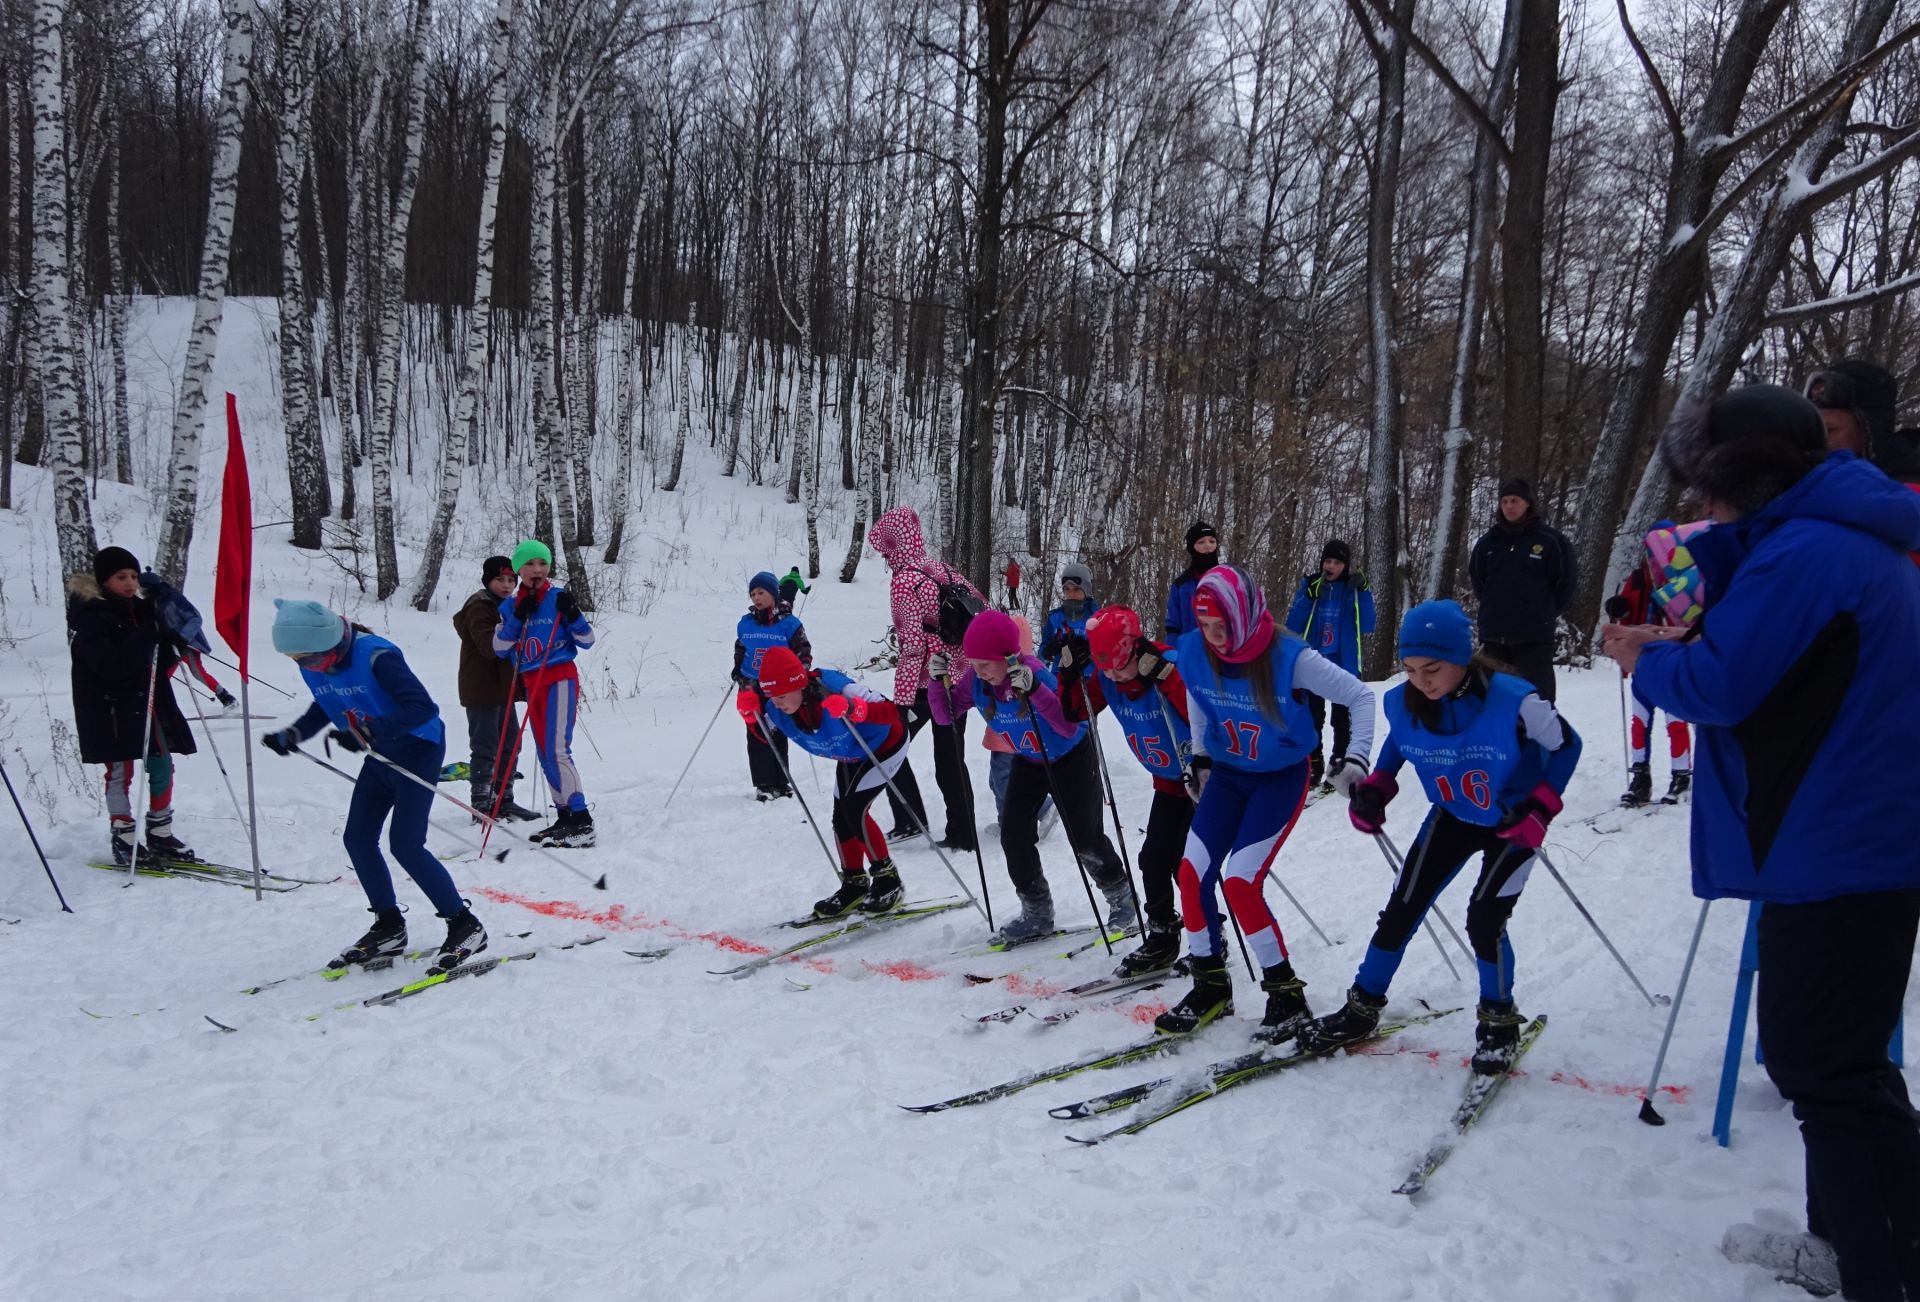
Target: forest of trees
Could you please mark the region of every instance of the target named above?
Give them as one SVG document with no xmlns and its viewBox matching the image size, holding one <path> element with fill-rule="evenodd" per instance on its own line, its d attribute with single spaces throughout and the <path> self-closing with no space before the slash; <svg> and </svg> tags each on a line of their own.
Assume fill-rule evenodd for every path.
<svg viewBox="0 0 1920 1302">
<path fill-rule="evenodd" d="M 982 581 L 1009 555 L 1089 561 L 1108 593 L 1153 607 L 1196 515 L 1219 525 L 1231 555 L 1280 580 L 1342 533 L 1371 578 L 1385 628 L 1412 599 L 1452 593 L 1499 476 L 1527 475 L 1582 561 L 1581 631 L 1651 522 L 1677 505 L 1652 447 L 1677 392 L 1798 376 L 1841 355 L 1874 357 L 1910 386 L 1920 374 L 1920 3 L 1872 0 L 632 0 L 6 0 L 0 11 L 0 461 L 51 472 L 62 561 L 86 568 L 90 479 L 132 480 L 125 347 L 131 295 L 192 297 L 194 324 L 175 397 L 158 567 L 178 577 L 199 511 L 206 387 L 226 295 L 277 296 L 280 402 L 288 457 L 295 545 L 326 546 L 326 521 L 366 522 L 377 596 L 430 600 L 468 464 L 539 466 L 538 524 L 590 605 L 594 566 L 619 559 L 639 456 L 677 492 L 688 441 L 705 440 L 723 468 L 808 503 L 810 567 L 852 579 L 868 523 L 904 479 L 938 483 L 930 537 Z M 438 506 L 412 573 L 401 573 L 392 499 L 403 375 L 432 370 L 434 449 Z M 822 492 L 856 501 L 850 537 L 820 538 Z M 589 473 L 595 446 L 617 447 L 619 475 Z"/>
</svg>

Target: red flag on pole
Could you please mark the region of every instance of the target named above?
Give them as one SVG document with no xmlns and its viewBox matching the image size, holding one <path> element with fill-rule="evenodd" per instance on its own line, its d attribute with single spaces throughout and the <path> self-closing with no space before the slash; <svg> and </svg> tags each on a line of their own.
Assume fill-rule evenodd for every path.
<svg viewBox="0 0 1920 1302">
<path fill-rule="evenodd" d="M 247 680 L 252 531 L 250 481 L 234 393 L 226 394 L 228 441 L 223 479 L 220 536 L 214 604 L 215 627 L 235 653 L 242 681 Z"/>
</svg>

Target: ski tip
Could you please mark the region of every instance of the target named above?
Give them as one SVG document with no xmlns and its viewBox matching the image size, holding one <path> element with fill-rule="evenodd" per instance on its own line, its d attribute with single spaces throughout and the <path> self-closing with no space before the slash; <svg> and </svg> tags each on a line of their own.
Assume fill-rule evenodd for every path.
<svg viewBox="0 0 1920 1302">
<path fill-rule="evenodd" d="M 607 876 L 603 874 L 594 884 L 594 889 L 604 891 L 608 889 L 607 880 Z"/>
<path fill-rule="evenodd" d="M 1088 1115 L 1077 1105 L 1068 1105 L 1049 1109 L 1048 1114 L 1052 1118 L 1065 1121 L 1083 1119 Z"/>
<path fill-rule="evenodd" d="M 1651 1126 L 1664 1126 L 1666 1122 L 1664 1117 L 1654 1108 L 1650 1099 L 1642 1099 L 1638 1115 L 1642 1122 Z"/>
<path fill-rule="evenodd" d="M 209 1015 L 203 1015 L 210 1024 L 224 1033 L 234 1033 L 239 1029 L 220 1022 Z"/>
<path fill-rule="evenodd" d="M 1085 1138 L 1067 1134 L 1066 1139 L 1073 1144 L 1084 1147 L 1090 1147 L 1097 1146 L 1103 1138 L 1098 1136 Z"/>
<path fill-rule="evenodd" d="M 925 1115 L 944 1110 L 945 1104 L 931 1104 L 929 1105 L 897 1105 L 901 1110 L 918 1115 Z"/>
</svg>

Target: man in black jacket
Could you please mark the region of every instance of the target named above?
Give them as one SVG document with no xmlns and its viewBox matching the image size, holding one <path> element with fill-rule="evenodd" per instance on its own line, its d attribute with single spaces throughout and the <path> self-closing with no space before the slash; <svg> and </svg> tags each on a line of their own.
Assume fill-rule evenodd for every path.
<svg viewBox="0 0 1920 1302">
<path fill-rule="evenodd" d="M 1548 702 L 1556 699 L 1553 658 L 1557 622 L 1574 597 L 1577 579 L 1576 560 L 1566 537 L 1540 521 L 1529 481 L 1517 477 L 1502 481 L 1494 525 L 1475 544 L 1469 566 L 1470 579 L 1479 605 L 1479 636 L 1485 652 L 1513 666 Z"/>
</svg>

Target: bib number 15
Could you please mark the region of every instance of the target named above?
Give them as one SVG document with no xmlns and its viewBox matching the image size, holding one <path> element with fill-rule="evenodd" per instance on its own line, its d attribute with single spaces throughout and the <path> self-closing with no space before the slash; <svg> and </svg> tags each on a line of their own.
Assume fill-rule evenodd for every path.
<svg viewBox="0 0 1920 1302">
<path fill-rule="evenodd" d="M 1142 737 L 1129 733 L 1127 739 L 1136 757 L 1143 766 L 1153 770 L 1164 770 L 1173 766 L 1173 760 L 1162 744 L 1161 740 L 1157 734 Z"/>
</svg>

